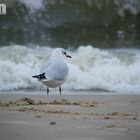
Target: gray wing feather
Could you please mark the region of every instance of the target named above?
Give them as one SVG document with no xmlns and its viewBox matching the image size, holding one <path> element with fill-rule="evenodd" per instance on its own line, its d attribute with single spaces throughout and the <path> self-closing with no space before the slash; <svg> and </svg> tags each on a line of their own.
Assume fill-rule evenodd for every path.
<svg viewBox="0 0 140 140">
<path fill-rule="evenodd" d="M 41 68 L 41 71 L 39 72 L 44 73 L 45 71 L 45 75 L 47 79 L 58 80 L 63 80 L 65 79 L 67 75 L 69 70 L 68 71 L 68 67 L 65 61 L 60 59 L 52 59 L 44 63 L 43 64 Z"/>
</svg>

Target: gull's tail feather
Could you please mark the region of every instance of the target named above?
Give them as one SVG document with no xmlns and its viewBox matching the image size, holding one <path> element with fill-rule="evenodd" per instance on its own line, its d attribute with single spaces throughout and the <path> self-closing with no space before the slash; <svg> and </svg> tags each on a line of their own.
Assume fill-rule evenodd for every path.
<svg viewBox="0 0 140 140">
<path fill-rule="evenodd" d="M 44 73 L 37 75 L 31 77 L 33 78 L 38 78 L 36 79 L 41 80 L 46 79 L 45 74 L 46 73 Z"/>
</svg>

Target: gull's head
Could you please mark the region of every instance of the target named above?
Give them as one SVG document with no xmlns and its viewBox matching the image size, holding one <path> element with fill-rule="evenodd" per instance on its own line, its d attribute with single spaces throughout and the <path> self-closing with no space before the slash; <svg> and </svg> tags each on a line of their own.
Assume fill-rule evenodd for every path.
<svg viewBox="0 0 140 140">
<path fill-rule="evenodd" d="M 68 58 L 73 58 L 71 56 L 67 54 L 66 50 L 62 48 L 56 48 L 52 53 L 51 57 L 55 57 Z"/>
</svg>

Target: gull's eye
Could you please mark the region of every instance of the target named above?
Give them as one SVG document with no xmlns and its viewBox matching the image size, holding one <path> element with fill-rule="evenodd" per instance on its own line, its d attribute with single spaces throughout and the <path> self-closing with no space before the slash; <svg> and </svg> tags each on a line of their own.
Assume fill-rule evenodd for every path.
<svg viewBox="0 0 140 140">
<path fill-rule="evenodd" d="M 64 51 L 63 50 L 62 54 L 66 55 L 66 52 Z"/>
</svg>

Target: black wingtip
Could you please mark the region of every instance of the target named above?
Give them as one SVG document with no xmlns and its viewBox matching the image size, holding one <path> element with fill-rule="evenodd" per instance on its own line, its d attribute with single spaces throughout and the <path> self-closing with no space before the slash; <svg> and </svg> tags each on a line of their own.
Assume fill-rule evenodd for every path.
<svg viewBox="0 0 140 140">
<path fill-rule="evenodd" d="M 36 76 L 32 76 L 32 78 L 36 78 Z"/>
<path fill-rule="evenodd" d="M 31 77 L 34 78 L 38 78 L 36 79 L 41 80 L 46 79 L 45 74 L 46 73 L 43 73 L 39 75 L 35 75 Z"/>
<path fill-rule="evenodd" d="M 35 75 L 31 77 L 33 78 L 37 78 L 38 80 L 39 76 L 40 75 Z"/>
</svg>

